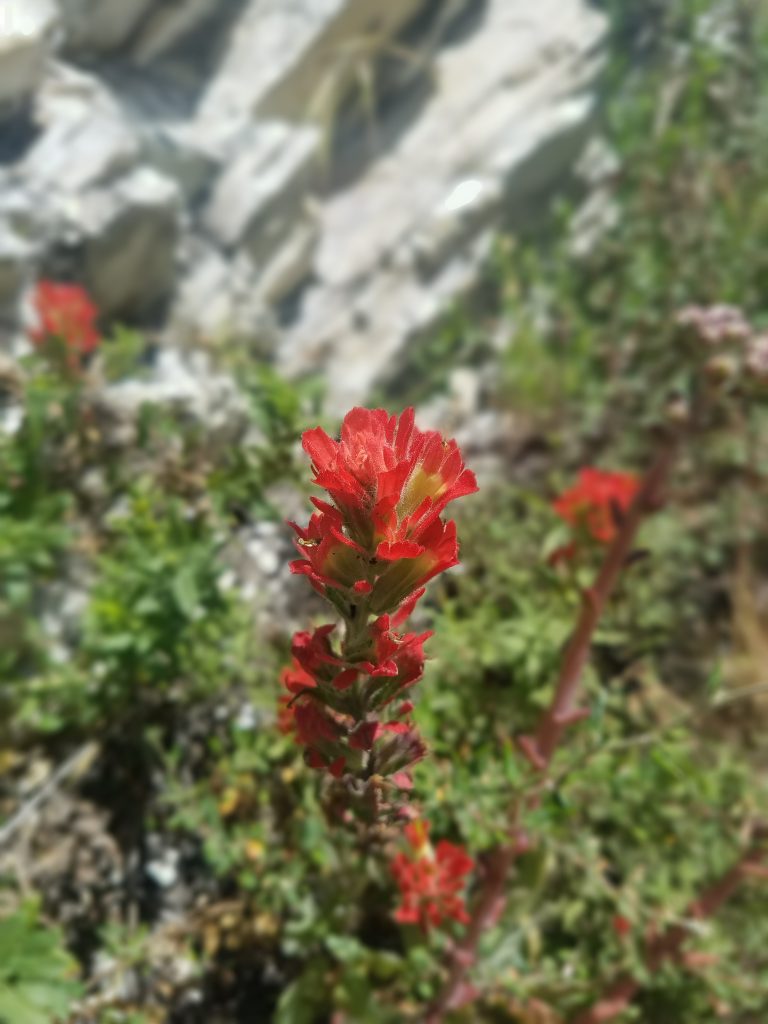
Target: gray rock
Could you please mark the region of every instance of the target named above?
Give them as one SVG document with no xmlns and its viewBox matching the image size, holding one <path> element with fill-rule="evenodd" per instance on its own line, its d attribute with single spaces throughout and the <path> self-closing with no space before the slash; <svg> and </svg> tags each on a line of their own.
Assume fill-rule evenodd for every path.
<svg viewBox="0 0 768 1024">
<path fill-rule="evenodd" d="M 436 55 L 434 93 L 415 119 L 393 132 L 391 147 L 351 185 L 330 195 L 318 208 L 320 241 L 313 270 L 314 281 L 279 353 L 282 369 L 294 375 L 323 370 L 330 387 L 329 399 L 335 413 L 365 399 L 373 387 L 396 371 L 409 344 L 416 344 L 454 298 L 471 289 L 479 277 L 494 231 L 505 222 L 519 228 L 544 208 L 540 199 L 570 172 L 590 132 L 593 98 L 588 89 L 600 64 L 594 53 L 605 29 L 604 17 L 578 0 L 490 0 L 473 30 Z"/>
<path fill-rule="evenodd" d="M 147 404 L 174 408 L 207 428 L 212 449 L 218 444 L 231 444 L 241 437 L 247 427 L 249 419 L 244 399 L 230 376 L 215 371 L 209 357 L 202 351 L 182 351 L 169 347 L 161 350 L 156 361 L 144 378 L 123 381 L 106 387 L 100 395 L 100 402 L 120 421 L 135 423 L 143 406 Z"/>
<path fill-rule="evenodd" d="M 294 376 L 321 372 L 329 382 L 330 411 L 341 412 L 405 369 L 410 345 L 419 345 L 450 303 L 475 287 L 499 226 L 529 227 L 558 183 L 578 174 L 592 187 L 611 172 L 599 153 L 576 165 L 591 128 L 592 92 L 604 19 L 586 0 L 389 0 L 241 0 L 223 5 L 203 0 L 60 0 L 65 57 L 45 60 L 56 31 L 54 14 L 35 22 L 34 59 L 22 84 L 8 53 L 19 51 L 19 33 L 0 35 L 0 95 L 31 98 L 38 138 L 21 136 L 17 154 L 0 181 L 0 312 L 11 325 L 20 294 L 40 270 L 84 281 L 107 316 L 167 315 L 159 339 L 174 350 L 200 342 L 246 345 L 258 355 L 278 349 L 279 367 Z M 334 132 L 341 109 L 359 95 L 365 76 L 388 101 L 375 106 L 369 148 L 345 113 L 342 131 Z M 126 60 L 95 63 L 89 74 L 66 63 L 71 52 L 102 54 L 123 46 Z M 156 400 L 177 401 L 161 367 L 151 375 Z M 459 374 L 449 401 L 458 408 L 475 386 Z M 291 316 L 278 346 L 267 306 Z M 585 212 L 584 239 L 607 211 L 596 201 Z M 191 32 L 195 41 L 210 30 L 198 63 L 182 43 Z M 461 13 L 467 14 L 445 46 L 445 28 Z M 12 10 L 30 11 L 37 0 L 13 0 Z M 420 75 L 424 90 L 411 92 L 406 85 Z M 204 400 L 197 411 L 216 416 Z"/>
<path fill-rule="evenodd" d="M 310 276 L 314 265 L 314 258 L 319 239 L 319 231 L 317 223 L 313 216 L 308 215 L 290 229 L 279 245 L 274 254 L 265 258 L 258 274 L 257 285 L 257 296 L 268 306 L 276 306 Z"/>
<path fill-rule="evenodd" d="M 65 201 L 92 186 L 109 180 L 135 163 L 139 152 L 136 136 L 123 121 L 95 112 L 92 116 L 70 121 L 56 121 L 31 150 L 21 167 L 21 175 L 28 175 L 37 189 L 53 189 Z"/>
<path fill-rule="evenodd" d="M 621 212 L 613 182 L 621 167 L 619 156 L 602 136 L 594 136 L 588 143 L 575 167 L 575 174 L 586 190 L 586 195 L 575 212 L 570 225 L 569 251 L 575 258 L 582 258 L 589 254 L 597 243 L 618 224 Z"/>
<path fill-rule="evenodd" d="M 618 153 L 603 136 L 596 135 L 589 140 L 575 167 L 575 172 L 579 179 L 589 186 L 594 187 L 602 186 L 612 181 L 621 169 L 621 161 Z"/>
<path fill-rule="evenodd" d="M 276 345 L 276 331 L 274 320 L 262 300 L 258 283 L 259 278 L 249 257 L 245 254 L 231 262 L 219 250 L 199 239 L 193 239 L 185 256 L 189 269 L 183 274 L 165 336 L 174 343 L 186 345 L 203 343 L 207 345 L 234 344 L 245 347 L 256 355 L 269 355 Z"/>
<path fill-rule="evenodd" d="M 58 18 L 54 0 L 4 0 L 0 9 L 0 116 L 12 111 L 32 95 L 41 81 L 49 55 L 52 51 Z"/>
<path fill-rule="evenodd" d="M 12 326 L 18 318 L 21 297 L 32 280 L 35 264 L 42 250 L 44 227 L 40 217 L 40 213 L 28 191 L 15 185 L 9 176 L 0 175 L 0 316 Z M 3 331 L 2 340 L 5 348 L 9 339 Z"/>
<path fill-rule="evenodd" d="M 249 0 L 236 28 L 227 51 L 201 105 L 201 120 L 216 119 L 236 111 L 268 118 L 305 119 L 320 91 L 344 97 L 361 58 L 375 58 L 422 7 L 424 0 L 388 0 L 385 4 L 368 0 L 301 0 L 292 4 L 281 0 Z"/>
<path fill-rule="evenodd" d="M 36 255 L 36 247 L 29 240 L 18 234 L 10 222 L 0 214 L 0 309 L 4 307 L 14 307 L 29 279 L 30 267 Z"/>
<path fill-rule="evenodd" d="M 145 128 L 142 137 L 146 159 L 153 167 L 174 180 L 179 185 L 188 206 L 195 204 L 218 171 L 222 156 L 208 140 L 200 137 L 197 131 L 188 122 L 176 122 L 168 124 L 162 123 Z"/>
<path fill-rule="evenodd" d="M 153 0 L 58 0 L 64 25 L 66 50 L 74 53 L 87 52 L 99 53 L 112 51 L 126 43 L 152 5 Z"/>
<path fill-rule="evenodd" d="M 575 212 L 569 228 L 568 251 L 576 258 L 584 258 L 593 250 L 600 240 L 612 231 L 620 221 L 621 209 L 614 193 L 607 188 L 599 188 L 590 193 Z"/>
<path fill-rule="evenodd" d="M 240 595 L 250 606 L 255 619 L 261 628 L 273 628 L 277 623 L 282 631 L 295 629 L 322 605 L 320 599 L 306 584 L 306 580 L 286 574 L 289 561 L 297 557 L 293 541 L 293 532 L 282 523 L 261 522 L 245 528 L 223 550 L 223 559 L 234 574 L 235 584 Z M 298 520 L 302 521 L 309 517 L 305 502 L 297 505 Z"/>
<path fill-rule="evenodd" d="M 230 288 L 231 278 L 230 264 L 218 250 L 196 239 L 192 246 L 189 255 L 189 272 L 181 283 L 170 319 L 169 334 L 182 340 L 214 340 L 227 333 L 234 314 Z"/>
<path fill-rule="evenodd" d="M 210 16 L 218 8 L 217 0 L 175 0 L 170 4 L 155 4 L 150 16 L 142 26 L 139 36 L 132 48 L 132 57 L 139 64 L 150 63 L 166 53 Z"/>
<path fill-rule="evenodd" d="M 35 118 L 43 131 L 13 172 L 20 183 L 29 183 L 34 190 L 51 198 L 53 206 L 66 205 L 86 189 L 109 180 L 135 164 L 140 154 L 138 136 L 115 99 L 96 77 L 59 62 L 53 62 L 42 84 L 35 101 Z"/>
<path fill-rule="evenodd" d="M 175 280 L 176 246 L 179 227 L 180 194 L 176 184 L 150 168 L 142 167 L 106 188 L 93 190 L 84 196 L 75 216 L 84 236 L 83 267 L 85 281 L 100 308 L 107 314 L 137 314 L 169 294 Z"/>
<path fill-rule="evenodd" d="M 301 217 L 302 201 L 313 181 L 320 137 L 313 128 L 295 128 L 276 122 L 261 125 L 257 136 L 224 171 L 214 189 L 203 219 L 206 227 L 220 244 L 227 248 L 243 245 L 253 252 L 257 260 L 274 249 L 274 240 L 282 238 L 287 224 L 292 224 Z"/>
<path fill-rule="evenodd" d="M 179 881 L 179 853 L 174 849 L 170 848 L 163 851 L 161 856 L 149 861 L 146 866 L 146 872 L 150 879 L 163 890 L 173 887 Z"/>
</svg>

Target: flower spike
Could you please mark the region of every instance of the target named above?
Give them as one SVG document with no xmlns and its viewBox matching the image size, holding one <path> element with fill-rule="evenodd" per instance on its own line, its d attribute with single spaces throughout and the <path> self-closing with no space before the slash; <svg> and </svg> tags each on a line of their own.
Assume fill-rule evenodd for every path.
<svg viewBox="0 0 768 1024">
<path fill-rule="evenodd" d="M 336 640 L 332 624 L 295 635 L 292 645 L 293 664 L 283 672 L 282 681 L 292 700 L 281 711 L 282 728 L 287 732 L 286 715 L 293 713 L 292 730 L 307 749 L 306 761 L 311 767 L 326 769 L 338 778 L 349 775 L 369 784 L 387 778 L 396 788 L 411 788 L 410 770 L 427 751 L 413 724 L 402 719 L 414 709 L 411 701 L 403 701 L 404 692 L 418 682 L 424 672 L 424 644 L 431 634 L 400 633 L 430 579 L 458 563 L 459 554 L 455 523 L 442 518 L 448 503 L 478 490 L 474 474 L 466 468 L 456 442 L 416 427 L 413 408 L 396 417 L 380 409 L 354 408 L 346 415 L 337 441 L 318 426 L 303 435 L 303 447 L 311 461 L 315 484 L 325 489 L 330 500 L 313 497 L 314 512 L 306 528 L 292 522 L 299 557 L 290 566 L 292 573 L 306 576 L 313 587 L 331 602 L 345 623 Z"/>
</svg>

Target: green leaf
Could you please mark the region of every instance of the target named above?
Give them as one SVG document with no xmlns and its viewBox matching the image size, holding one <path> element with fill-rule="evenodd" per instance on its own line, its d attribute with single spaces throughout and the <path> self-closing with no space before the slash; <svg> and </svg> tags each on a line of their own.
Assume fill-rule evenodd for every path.
<svg viewBox="0 0 768 1024">
<path fill-rule="evenodd" d="M 200 597 L 197 585 L 195 566 L 185 565 L 176 575 L 173 582 L 173 594 L 180 611 L 189 619 L 194 617 L 198 609 Z"/>
<path fill-rule="evenodd" d="M 321 966 L 317 964 L 310 964 L 306 971 L 282 993 L 272 1024 L 313 1024 L 323 1006 L 323 994 L 326 990 Z"/>
<path fill-rule="evenodd" d="M 332 935 L 327 937 L 326 942 L 326 946 L 333 955 L 342 963 L 351 963 L 362 958 L 365 954 L 365 949 L 361 943 L 353 937 L 347 936 Z"/>
<path fill-rule="evenodd" d="M 80 986 L 74 979 L 76 965 L 65 949 L 62 937 L 58 930 L 40 926 L 32 910 L 0 921 L 0 1024 L 47 1024 L 69 1016 L 73 1003 L 80 993 Z"/>
</svg>

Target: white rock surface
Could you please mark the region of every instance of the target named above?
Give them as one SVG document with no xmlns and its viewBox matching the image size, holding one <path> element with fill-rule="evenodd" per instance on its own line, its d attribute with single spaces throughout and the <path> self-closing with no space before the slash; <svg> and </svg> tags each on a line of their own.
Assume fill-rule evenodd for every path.
<svg viewBox="0 0 768 1024">
<path fill-rule="evenodd" d="M 315 282 L 279 355 L 282 368 L 295 375 L 323 368 L 330 385 L 330 401 L 336 412 L 362 400 L 375 384 L 392 371 L 403 352 L 441 313 L 447 300 L 473 285 L 494 231 L 504 220 L 519 221 L 572 167 L 589 131 L 592 97 L 582 89 L 596 73 L 592 53 L 604 30 L 603 18 L 578 0 L 541 0 L 534 5 L 516 0 L 490 0 L 482 24 L 472 33 L 440 54 L 436 63 L 435 92 L 421 114 L 364 176 L 320 206 L 318 214 L 321 240 L 314 269 Z"/>
<path fill-rule="evenodd" d="M 204 225 L 221 245 L 229 249 L 243 245 L 259 254 L 273 250 L 286 226 L 301 217 L 303 196 L 310 190 L 317 157 L 319 140 L 317 131 L 308 127 L 295 129 L 281 122 L 270 122 L 260 126 L 257 136 L 248 140 L 249 144 L 226 169 L 216 184 L 203 218 Z"/>
<path fill-rule="evenodd" d="M 233 36 L 225 58 L 207 91 L 201 106 L 201 119 L 218 118 L 224 113 L 253 115 L 303 120 L 318 90 L 336 85 L 339 74 L 349 81 L 352 66 L 347 59 L 351 50 L 364 55 L 394 37 L 424 5 L 422 0 L 387 0 L 383 3 L 358 0 L 249 0 Z M 338 92 L 343 93 L 344 80 L 338 80 Z"/>
<path fill-rule="evenodd" d="M 40 241 L 41 227 L 29 197 L 23 189 L 18 188 L 8 179 L 0 175 L 0 316 L 6 313 L 11 320 L 16 304 L 25 286 L 31 282 L 33 264 L 42 246 Z M 0 340 L 4 340 L 0 333 Z"/>
<path fill-rule="evenodd" d="M 7 222 L 0 221 L 0 307 L 14 300 L 20 295 L 26 280 L 28 263 L 34 255 L 34 248 L 28 241 L 15 232 L 11 225 Z"/>
<path fill-rule="evenodd" d="M 203 343 L 209 348 L 224 344 L 240 344 L 246 346 L 256 355 L 267 357 L 276 344 L 276 327 L 273 318 L 262 300 L 255 268 L 246 253 L 231 262 L 218 250 L 201 239 L 193 239 L 186 257 L 189 269 L 183 277 L 170 318 L 170 337 L 188 343 Z"/>
<path fill-rule="evenodd" d="M 12 109 L 29 98 L 41 81 L 47 60 L 50 53 L 58 18 L 57 10 L 52 0 L 2 0 L 0 7 L 0 111 Z"/>
<path fill-rule="evenodd" d="M 176 248 L 178 233 L 179 191 L 175 183 L 150 168 L 141 167 L 105 189 L 95 189 L 84 197 L 78 213 L 78 220 L 84 230 L 83 268 L 85 281 L 98 305 L 106 313 L 120 314 L 147 308 L 170 292 L 175 278 Z"/>
<path fill-rule="evenodd" d="M 104 389 L 101 395 L 102 402 L 117 418 L 135 423 L 142 406 L 146 404 L 171 406 L 209 429 L 212 442 L 231 441 L 241 436 L 249 422 L 243 399 L 231 378 L 216 371 L 204 352 L 186 353 L 173 348 L 166 348 L 161 351 L 155 363 L 143 378 L 115 383 Z"/>
<path fill-rule="evenodd" d="M 570 176 L 590 129 L 598 46 L 605 19 L 584 0 L 236 0 L 0 0 L 0 296 L 0 315 L 9 322 L 26 286 L 37 276 L 62 273 L 87 285 L 106 314 L 129 320 L 153 317 L 163 345 L 232 338 L 261 354 L 272 343 L 281 369 L 296 376 L 321 372 L 329 382 L 331 412 L 366 399 L 372 389 L 402 368 L 404 356 L 455 299 L 475 286 L 496 230 L 530 223 L 559 184 Z M 373 105 L 365 116 L 351 112 L 367 89 Z M 270 328 L 270 316 L 285 320 L 281 337 Z M 17 109 L 6 136 L 3 116 Z M 20 115 L 28 98 L 31 121 Z"/>
<path fill-rule="evenodd" d="M 61 196 L 65 203 L 92 186 L 108 180 L 137 162 L 140 155 L 139 137 L 115 98 L 95 77 L 58 62 L 52 64 L 38 94 L 35 113 L 41 132 L 15 170 L 17 180 L 31 182 L 52 197 Z"/>
</svg>

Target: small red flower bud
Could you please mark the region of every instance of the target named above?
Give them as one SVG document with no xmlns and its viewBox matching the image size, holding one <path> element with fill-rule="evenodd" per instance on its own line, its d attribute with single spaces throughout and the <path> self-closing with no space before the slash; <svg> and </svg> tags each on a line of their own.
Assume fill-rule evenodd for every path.
<svg viewBox="0 0 768 1024">
<path fill-rule="evenodd" d="M 639 485 L 637 478 L 632 474 L 609 472 L 591 468 L 585 468 L 580 471 L 576 485 L 563 493 L 553 503 L 553 507 L 558 516 L 570 525 L 584 532 L 599 544 L 610 544 L 615 539 L 620 518 L 629 508 L 637 492 Z M 572 546 L 558 550 L 556 554 L 558 560 L 570 557 L 574 550 Z"/>
<path fill-rule="evenodd" d="M 614 930 L 617 935 L 622 938 L 626 936 L 631 932 L 632 928 L 631 922 L 627 918 L 622 915 L 617 915 L 613 917 L 612 925 Z"/>
<path fill-rule="evenodd" d="M 464 925 L 469 919 L 461 893 L 464 887 L 466 876 L 474 869 L 474 862 L 462 847 L 441 839 L 434 848 L 429 841 L 429 827 L 427 821 L 417 820 L 406 825 L 405 834 L 411 848 L 411 854 L 397 853 L 392 862 L 391 869 L 400 890 L 401 902 L 394 914 L 395 920 L 403 924 L 416 924 L 426 932 L 431 926 L 438 927 L 452 919 Z"/>
<path fill-rule="evenodd" d="M 57 343 L 62 346 L 67 367 L 72 370 L 78 369 L 83 357 L 96 350 L 102 341 L 96 326 L 98 311 L 85 290 L 80 286 L 44 280 L 39 282 L 34 292 L 33 301 L 39 324 L 29 333 L 30 340 L 39 349 L 45 349 Z"/>
</svg>

